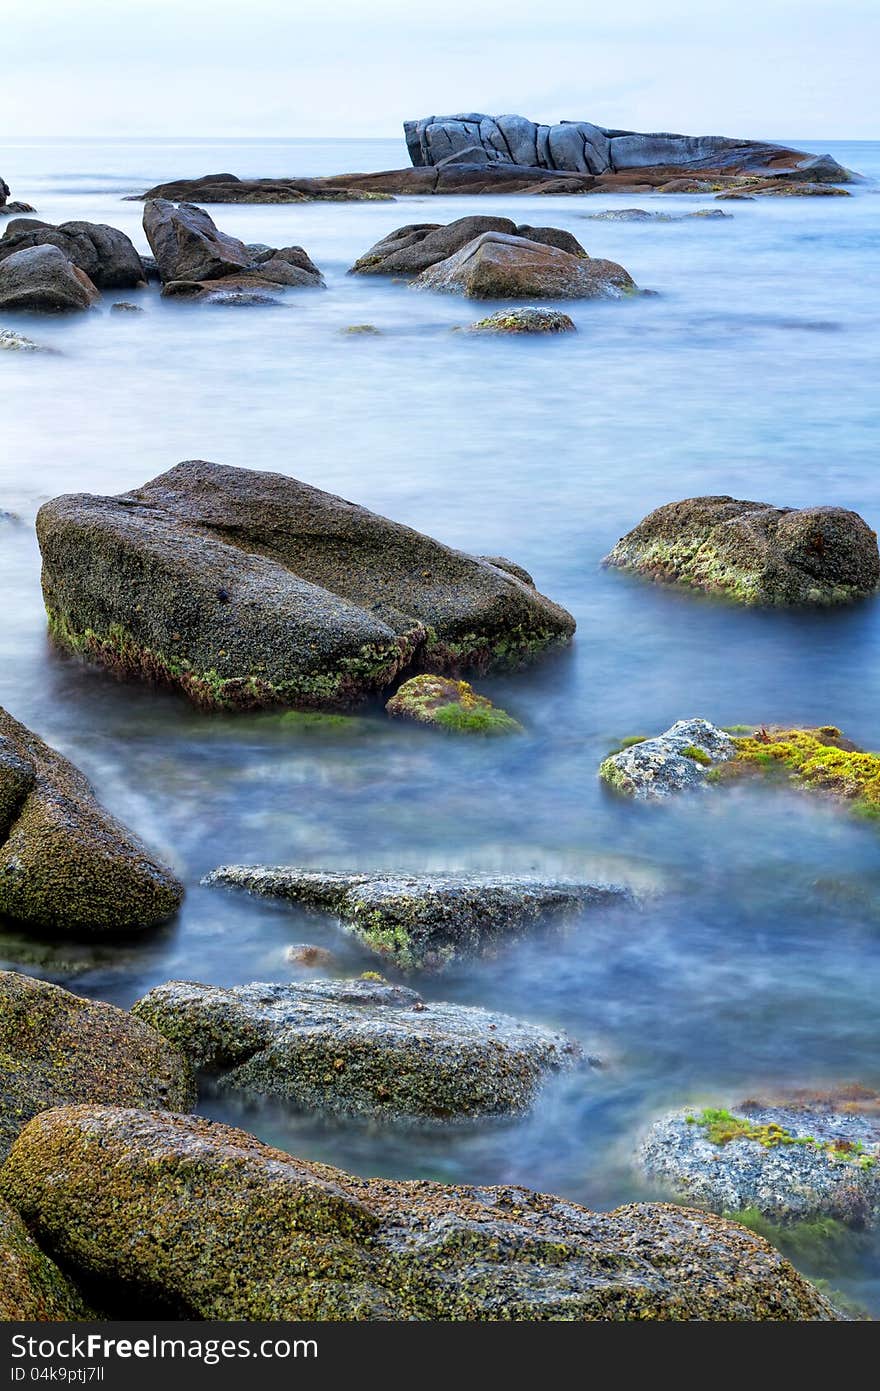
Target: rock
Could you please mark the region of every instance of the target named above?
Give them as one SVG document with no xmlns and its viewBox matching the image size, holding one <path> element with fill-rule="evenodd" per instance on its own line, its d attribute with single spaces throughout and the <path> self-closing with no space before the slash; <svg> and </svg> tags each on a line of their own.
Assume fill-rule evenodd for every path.
<svg viewBox="0 0 880 1391">
<path fill-rule="evenodd" d="M 861 1103 L 830 1095 L 767 1104 L 751 1100 L 728 1109 L 706 1108 L 678 1112 L 656 1121 L 641 1147 L 640 1160 L 647 1174 L 683 1198 L 732 1214 L 748 1208 L 781 1225 L 827 1217 L 862 1228 L 880 1226 L 880 1099 L 874 1094 L 873 1114 Z"/>
<path fill-rule="evenodd" d="M 139 255 L 128 237 L 121 231 L 108 225 L 74 221 L 56 226 L 33 219 L 19 218 L 9 223 L 0 242 L 0 263 L 22 249 L 45 245 L 57 247 L 72 264 L 82 270 L 97 289 L 116 289 L 137 287 L 146 284 L 146 276 Z"/>
<path fill-rule="evenodd" d="M 848 602 L 874 594 L 880 579 L 880 560 L 876 535 L 857 513 L 834 506 L 817 506 L 797 510 L 723 496 L 707 496 L 668 504 L 653 511 L 616 544 L 602 564 L 632 571 L 661 582 L 678 583 L 754 605 L 828 605 Z"/>
<path fill-rule="evenodd" d="M 572 255 L 555 247 L 502 233 L 488 232 L 481 234 L 459 251 L 425 271 L 414 282 L 415 288 L 465 294 L 473 298 L 530 298 L 534 296 L 553 298 L 618 298 L 637 289 L 633 280 L 621 266 L 606 260 Z"/>
<path fill-rule="evenodd" d="M 736 761 L 718 770 L 717 780 L 725 783 L 758 774 L 766 778 L 777 778 L 788 787 L 794 787 L 840 803 L 864 819 L 874 821 L 880 814 L 880 754 L 866 752 L 846 738 L 836 726 L 827 725 L 816 728 L 740 727 L 735 742 L 737 753 Z"/>
<path fill-rule="evenodd" d="M 130 1302 L 132 1295 L 160 1300 L 184 1318 L 204 1320 L 533 1320 L 720 1319 L 829 1320 L 838 1317 L 830 1304 L 765 1240 L 722 1218 L 662 1204 L 636 1204 L 597 1214 L 574 1203 L 509 1185 L 498 1189 L 360 1178 L 271 1149 L 243 1131 L 196 1117 L 154 1115 L 114 1108 L 78 1107 L 51 1111 L 30 1122 L 0 1174 L 0 1188 L 46 1248 Z"/>
<path fill-rule="evenodd" d="M 338 963 L 334 953 L 324 948 L 308 943 L 301 943 L 289 947 L 285 954 L 285 960 L 292 964 L 303 965 L 311 969 L 334 969 Z"/>
<path fill-rule="evenodd" d="M 706 786 L 708 769 L 736 756 L 736 744 L 728 734 L 702 719 L 679 720 L 662 735 L 632 743 L 605 759 L 599 769 L 599 777 L 617 792 L 641 801 L 664 799 L 673 794 Z"/>
<path fill-rule="evenodd" d="M 35 1243 L 21 1219 L 6 1203 L 0 1201 L 0 1322 L 90 1321 L 98 1318 L 73 1283 Z"/>
<path fill-rule="evenodd" d="M 14 331 L 6 329 L 0 329 L 0 350 L 29 352 L 44 351 L 37 343 Z"/>
<path fill-rule="evenodd" d="M 120 932 L 152 926 L 172 916 L 182 900 L 183 888 L 170 871 L 152 858 L 146 848 L 100 806 L 82 772 L 0 708 L 0 913 L 28 928 L 48 929 L 66 934 Z"/>
<path fill-rule="evenodd" d="M 248 275 L 236 276 L 230 275 L 216 280 L 196 281 L 174 281 L 164 284 L 162 292 L 163 297 L 173 297 L 206 304 L 239 306 L 256 305 L 278 306 L 280 301 L 274 292 L 277 287 L 261 277 Z"/>
<path fill-rule="evenodd" d="M 755 201 L 754 195 L 737 189 L 731 189 L 721 192 L 715 194 L 715 201 L 729 200 L 750 201 Z"/>
<path fill-rule="evenodd" d="M 270 1095 L 283 1098 L 301 1111 L 432 1121 L 523 1113 L 529 1109 L 547 1075 L 584 1060 L 579 1046 L 566 1036 L 487 1010 L 451 1004 L 426 1003 L 417 992 L 378 980 L 331 980 L 293 985 L 252 984 L 227 990 L 178 980 L 153 989 L 133 1007 L 133 1013 L 167 1037 L 199 1069 L 217 1075 L 220 1089 L 255 1096 Z"/>
<path fill-rule="evenodd" d="M 147 201 L 158 199 L 189 203 L 223 203 L 270 204 L 299 203 L 313 201 L 393 201 L 390 195 L 356 187 L 345 187 L 345 178 L 330 180 L 306 178 L 298 179 L 240 179 L 230 172 L 174 181 L 158 185 L 135 198 Z"/>
<path fill-rule="evenodd" d="M 382 331 L 372 324 L 356 324 L 347 326 L 340 331 L 347 336 L 380 336 Z"/>
<path fill-rule="evenodd" d="M 57 247 L 41 244 L 15 252 L 0 263 L 0 309 L 9 310 L 69 311 L 89 309 L 99 297 L 99 292 L 86 274 L 73 265 Z"/>
<path fill-rule="evenodd" d="M 809 183 L 771 180 L 773 181 L 759 181 L 749 184 L 749 193 L 753 196 L 799 197 L 810 196 L 833 197 L 852 196 L 848 190 L 824 183 Z"/>
<path fill-rule="evenodd" d="M 0 176 L 0 208 L 6 205 L 10 191 L 9 187 L 4 180 Z"/>
<path fill-rule="evenodd" d="M 386 711 L 390 716 L 433 726 L 449 732 L 494 736 L 523 732 L 522 726 L 504 711 L 496 708 L 488 698 L 478 694 L 466 681 L 431 675 L 419 675 L 404 683 L 386 705 Z"/>
<path fill-rule="evenodd" d="M 301 247 L 257 249 L 219 231 L 208 214 L 202 209 L 186 203 L 176 206 L 165 199 L 152 199 L 146 203 L 143 218 L 144 229 L 157 263 L 166 294 L 184 294 L 195 298 L 215 295 L 217 287 L 214 282 L 222 281 L 222 291 L 258 291 L 277 286 L 320 286 L 324 279 Z"/>
<path fill-rule="evenodd" d="M 569 641 L 575 625 L 571 616 L 515 576 L 339 498 L 282 475 L 189 460 L 130 493 L 114 498 L 78 494 L 56 499 L 39 509 L 37 529 L 43 556 L 43 587 L 51 631 L 61 644 L 128 675 L 157 679 L 180 689 L 203 707 L 246 708 L 277 704 L 329 709 L 344 707 L 389 686 L 414 663 L 447 671 L 521 664 L 553 645 Z"/>
<path fill-rule="evenodd" d="M 350 273 L 366 274 L 411 275 L 419 274 L 459 251 L 483 233 L 492 232 L 529 239 L 534 242 L 558 247 L 572 255 L 586 258 L 586 253 L 571 233 L 559 229 L 544 227 L 518 226 L 509 219 L 489 216 L 470 216 L 445 224 L 412 224 L 396 229 L 377 243 L 355 262 Z"/>
<path fill-rule="evenodd" d="M 483 334 L 554 334 L 577 331 L 575 325 L 569 316 L 561 312 L 546 308 L 532 306 L 498 311 L 468 326 L 467 332 Z"/>
<path fill-rule="evenodd" d="M 142 307 L 129 302 L 121 301 L 111 304 L 111 312 L 135 313 L 144 312 Z"/>
<path fill-rule="evenodd" d="M 519 875 L 342 873 L 305 870 L 295 866 L 226 866 L 214 870 L 203 882 L 234 885 L 259 896 L 284 898 L 306 909 L 330 913 L 365 946 L 404 971 L 420 969 L 439 970 L 457 960 L 491 953 L 504 943 L 516 940 L 541 921 L 575 914 L 587 908 L 632 902 L 630 891 L 619 886 L 559 881 Z"/>
<path fill-rule="evenodd" d="M 732 216 L 716 209 L 703 209 L 679 215 L 636 208 L 612 209 L 593 214 L 584 215 L 587 220 L 593 220 L 615 222 L 676 222 L 696 218 L 717 220 Z"/>
<path fill-rule="evenodd" d="M 195 1099 L 194 1077 L 183 1053 L 149 1025 L 108 1004 L 85 1000 L 55 985 L 10 971 L 0 971 L 0 1160 L 6 1156 L 17 1134 L 36 1113 L 60 1105 L 87 1102 L 137 1106 L 148 1109 L 189 1110 Z"/>
<path fill-rule="evenodd" d="M 0 216 L 8 216 L 30 214 L 34 213 L 36 210 L 33 206 L 25 202 L 19 201 L 14 201 L 0 206 Z"/>
</svg>

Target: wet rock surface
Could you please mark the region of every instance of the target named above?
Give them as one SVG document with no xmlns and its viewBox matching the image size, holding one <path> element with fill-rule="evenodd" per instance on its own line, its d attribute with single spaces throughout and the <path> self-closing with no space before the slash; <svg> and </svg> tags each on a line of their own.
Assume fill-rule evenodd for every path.
<svg viewBox="0 0 880 1391">
<path fill-rule="evenodd" d="M 483 232 L 447 259 L 438 262 L 418 276 L 413 283 L 415 289 L 459 293 L 477 299 L 508 298 L 619 298 L 636 290 L 635 282 L 625 269 L 614 262 L 570 253 L 555 246 L 500 232 Z"/>
<path fill-rule="evenodd" d="M 214 870 L 204 882 L 241 887 L 256 895 L 286 899 L 305 908 L 331 913 L 365 945 L 403 971 L 422 969 L 437 970 L 461 958 L 488 953 L 521 935 L 545 919 L 574 914 L 585 908 L 630 902 L 630 892 L 623 887 L 541 879 L 536 877 L 463 874 L 428 875 L 350 874 L 307 870 L 292 866 L 224 866 Z"/>
<path fill-rule="evenodd" d="M 69 312 L 89 309 L 100 297 L 98 290 L 85 273 L 76 266 L 56 246 L 38 245 L 24 248 L 9 255 L 0 262 L 0 309 L 46 312 Z"/>
<path fill-rule="evenodd" d="M 89 1320 L 96 1317 L 74 1284 L 36 1244 L 18 1214 L 0 1199 L 0 1322 L 36 1322 Z"/>
<path fill-rule="evenodd" d="M 752 605 L 825 605 L 849 602 L 875 593 L 880 577 L 880 560 L 876 534 L 856 512 L 826 505 L 793 510 L 722 495 L 687 499 L 657 508 L 619 541 L 603 562 L 606 566 L 629 570 L 659 582 L 682 584 Z"/>
<path fill-rule="evenodd" d="M 737 745 L 730 735 L 702 719 L 690 719 L 677 722 L 661 735 L 635 742 L 606 758 L 600 766 L 599 777 L 615 791 L 639 801 L 661 800 L 680 792 L 706 788 L 710 768 L 736 757 Z"/>
<path fill-rule="evenodd" d="M 282 985 L 256 983 L 227 990 L 189 982 L 171 982 L 153 989 L 134 1006 L 133 1013 L 171 1040 L 196 1067 L 217 1076 L 220 1090 L 281 1097 L 300 1110 L 380 1118 L 441 1121 L 526 1112 L 547 1074 L 582 1061 L 581 1048 L 566 1036 L 497 1013 L 453 1004 L 426 1002 L 415 991 L 378 981 L 353 979 Z"/>
<path fill-rule="evenodd" d="M 204 706 L 247 709 L 276 703 L 328 709 L 348 705 L 386 687 L 414 663 L 450 670 L 518 665 L 569 639 L 575 626 L 571 616 L 516 576 L 330 494 L 281 475 L 190 460 L 120 498 L 67 495 L 43 506 L 36 525 L 43 557 L 43 589 L 52 632 L 60 643 L 120 672 L 170 683 Z"/>
<path fill-rule="evenodd" d="M 146 274 L 137 251 L 126 234 L 112 226 L 81 221 L 71 221 L 57 226 L 30 218 L 17 218 L 8 224 L 0 241 L 0 264 L 10 256 L 23 249 L 45 245 L 57 247 L 72 264 L 87 275 L 92 284 L 99 289 L 117 289 L 138 287 L 146 284 Z"/>
<path fill-rule="evenodd" d="M 419 1320 L 834 1319 L 834 1309 L 773 1247 L 735 1223 L 663 1204 L 640 1204 L 598 1214 L 564 1200 L 514 1187 L 486 1188 L 362 1179 L 270 1149 L 242 1131 L 201 1119 L 103 1107 L 73 1107 L 43 1113 L 20 1136 L 0 1175 L 1 1194 L 19 1211 L 46 1250 L 122 1293 L 133 1288 L 171 1304 L 185 1318 L 255 1320 L 415 1319 Z"/>
</svg>

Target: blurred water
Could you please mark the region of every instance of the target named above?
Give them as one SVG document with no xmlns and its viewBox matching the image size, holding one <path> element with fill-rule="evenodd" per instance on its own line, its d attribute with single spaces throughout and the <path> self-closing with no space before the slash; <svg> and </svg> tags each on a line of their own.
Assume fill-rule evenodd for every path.
<svg viewBox="0 0 880 1391">
<path fill-rule="evenodd" d="M 869 181 L 850 198 L 724 203 L 731 220 L 632 225 L 585 221 L 603 207 L 640 205 L 682 212 L 713 205 L 698 197 L 423 198 L 390 203 L 211 208 L 221 228 L 253 242 L 303 245 L 326 274 L 327 291 L 291 293 L 279 309 L 191 307 L 140 293 L 144 315 L 111 315 L 108 304 L 78 319 L 2 318 L 60 353 L 1 356 L 0 506 L 22 520 L 0 522 L 0 702 L 80 763 L 107 804 L 175 865 L 189 891 L 180 919 L 146 940 L 100 948 L 30 943 L 11 932 L 0 938 L 3 959 L 123 1005 L 170 976 L 224 983 L 296 977 L 285 948 L 302 940 L 334 947 L 346 972 L 372 964 L 328 922 L 197 884 L 220 861 L 290 861 L 321 867 L 529 870 L 626 878 L 654 892 L 647 908 L 588 918 L 423 986 L 426 995 L 483 1003 L 568 1029 L 608 1060 L 605 1070 L 560 1081 L 528 1121 L 434 1134 L 402 1133 L 208 1101 L 204 1110 L 240 1122 L 281 1146 L 359 1171 L 526 1184 L 606 1207 L 646 1193 L 631 1165 L 634 1136 L 663 1106 L 736 1099 L 762 1085 L 852 1080 L 879 1087 L 880 879 L 877 832 L 825 806 L 762 789 L 651 811 L 609 801 L 597 784 L 596 767 L 615 739 L 698 714 L 719 722 L 833 722 L 867 746 L 880 746 L 880 605 L 819 614 L 755 613 L 642 585 L 598 568 L 612 542 L 656 504 L 697 493 L 723 492 L 785 504 L 841 503 L 880 525 L 877 428 L 879 186 Z M 293 733 L 275 716 L 205 717 L 170 695 L 125 685 L 59 657 L 46 645 L 32 520 L 40 502 L 62 491 L 119 492 L 190 456 L 291 473 L 468 550 L 515 558 L 579 620 L 574 648 L 527 673 L 480 684 L 529 728 L 525 739 L 475 746 L 388 725 L 376 709 L 345 736 Z M 571 229 L 593 254 L 619 260 L 658 298 L 570 307 L 580 332 L 556 341 L 474 341 L 449 330 L 478 316 L 465 302 L 344 273 L 358 254 L 402 222 L 448 220 L 475 211 Z M 158 180 L 226 169 L 241 175 L 326 173 L 403 165 L 402 142 L 67 142 L 0 146 L 0 173 L 49 222 L 83 218 L 122 226 L 145 251 L 138 204 L 120 199 Z M 864 1248 L 833 1280 L 880 1312 L 880 1251 Z M 880 175 L 880 144 L 823 146 L 873 179 Z M 342 327 L 368 321 L 382 337 L 345 338 Z"/>
</svg>

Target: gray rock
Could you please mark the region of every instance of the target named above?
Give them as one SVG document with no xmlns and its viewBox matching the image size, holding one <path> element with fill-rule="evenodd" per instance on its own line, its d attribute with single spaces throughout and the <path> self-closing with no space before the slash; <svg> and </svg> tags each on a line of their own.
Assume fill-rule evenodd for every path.
<svg viewBox="0 0 880 1391">
<path fill-rule="evenodd" d="M 14 201 L 0 206 L 0 216 L 7 216 L 31 214 L 37 210 L 31 205 L 22 201 Z"/>
<path fill-rule="evenodd" d="M 382 1118 L 436 1121 L 521 1113 L 528 1110 L 547 1074 L 583 1061 L 580 1047 L 566 1036 L 483 1009 L 425 1001 L 414 991 L 382 982 L 360 979 L 281 985 L 256 983 L 227 990 L 189 982 L 171 982 L 153 989 L 132 1008 L 135 1015 L 170 1040 L 197 1068 L 217 1075 L 221 1090 L 282 1097 L 300 1110 Z"/>
<path fill-rule="evenodd" d="M 469 333 L 500 335 L 517 334 L 555 334 L 576 331 L 576 327 L 569 315 L 548 308 L 529 306 L 512 309 L 500 310 L 468 326 Z"/>
<path fill-rule="evenodd" d="M 18 218 L 8 224 L 0 241 L 0 263 L 18 251 L 31 247 L 45 245 L 57 247 L 71 263 L 85 273 L 98 289 L 132 288 L 145 284 L 146 276 L 140 257 L 128 237 L 121 231 L 108 225 L 74 221 L 55 226 L 35 219 Z"/>
<path fill-rule="evenodd" d="M 872 1114 L 846 1103 L 846 1109 L 836 1109 L 833 1097 L 813 1103 L 768 1105 L 748 1101 L 722 1113 L 761 1131 L 764 1141 L 740 1134 L 722 1143 L 710 1138 L 702 1108 L 674 1113 L 655 1122 L 640 1148 L 640 1161 L 646 1173 L 680 1198 L 731 1214 L 746 1208 L 756 1209 L 769 1221 L 783 1225 L 827 1216 L 862 1228 L 880 1226 L 880 1109 L 876 1105 Z"/>
<path fill-rule="evenodd" d="M 723 496 L 694 497 L 655 509 L 615 545 L 602 564 L 640 574 L 656 581 L 686 585 L 752 605 L 832 605 L 864 598 L 874 593 L 880 581 L 880 558 L 876 534 L 857 513 L 839 507 L 821 506 L 797 510 Z"/>
<path fill-rule="evenodd" d="M 605 759 L 598 770 L 600 778 L 616 791 L 640 801 L 664 799 L 679 792 L 706 787 L 707 772 L 712 765 L 727 761 L 736 755 L 736 745 L 730 736 L 704 719 L 679 720 L 663 734 L 631 745 Z"/>
<path fill-rule="evenodd" d="M 188 293 L 180 286 L 197 286 L 199 290 L 189 291 L 192 298 L 211 294 L 215 288 L 212 282 L 246 277 L 255 283 L 237 288 L 237 292 L 276 286 L 317 286 L 323 284 L 322 275 L 301 247 L 273 248 L 254 248 L 219 231 L 210 216 L 203 209 L 184 203 L 176 205 L 165 199 L 150 199 L 145 205 L 143 219 L 144 229 L 155 257 L 163 284 L 172 293 Z"/>
<path fill-rule="evenodd" d="M 342 708 L 388 687 L 411 666 L 440 672 L 520 665 L 573 635 L 574 621 L 569 614 L 510 573 L 286 476 L 190 460 L 122 497 L 66 496 L 43 505 L 36 520 L 43 559 L 43 590 L 52 633 L 60 644 L 129 675 L 168 682 L 204 706 L 245 709 L 274 704 L 316 708 Z"/>
<path fill-rule="evenodd" d="M 0 208 L 6 205 L 10 191 L 9 187 L 4 180 L 0 176 Z"/>
<path fill-rule="evenodd" d="M 130 302 L 120 301 L 115 303 L 111 307 L 111 312 L 134 313 L 140 313 L 144 312 L 142 306 L 136 305 Z"/>
<path fill-rule="evenodd" d="M 675 222 L 696 218 L 716 220 L 728 218 L 732 215 L 716 209 L 704 209 L 679 215 L 636 208 L 611 209 L 596 213 L 582 215 L 588 220 L 629 223 L 660 222 L 664 223 Z"/>
<path fill-rule="evenodd" d="M 68 260 L 61 250 L 53 246 L 39 245 L 15 252 L 0 263 L 0 309 L 13 310 L 34 310 L 48 312 L 79 311 L 90 308 L 99 298 L 99 292 L 85 273 Z"/>
<path fill-rule="evenodd" d="M 402 970 L 439 970 L 460 959 L 493 952 L 506 942 L 516 940 L 541 921 L 573 915 L 587 908 L 631 902 L 631 893 L 623 887 L 543 879 L 534 876 L 461 874 L 351 874 L 305 870 L 294 866 L 226 866 L 214 870 L 203 882 L 237 886 L 259 896 L 283 898 L 308 909 L 331 913 L 364 945 Z"/>
<path fill-rule="evenodd" d="M 459 219 L 447 224 L 410 224 L 397 229 L 378 242 L 354 263 L 350 273 L 367 274 L 416 275 L 446 259 L 466 246 L 482 233 L 493 232 L 526 238 L 532 241 L 557 247 L 573 255 L 586 258 L 586 252 L 573 235 L 561 229 L 520 225 L 501 217 L 475 215 Z"/>
<path fill-rule="evenodd" d="M 617 298 L 636 291 L 636 286 L 624 268 L 613 262 L 570 253 L 551 245 L 499 232 L 484 232 L 453 255 L 424 271 L 413 283 L 415 289 L 460 293 L 472 298 L 488 299 L 545 298 Z"/>
<path fill-rule="evenodd" d="M 8 329 L 0 329 L 0 350 L 13 351 L 32 352 L 44 350 L 38 344 L 23 335 Z"/>
</svg>

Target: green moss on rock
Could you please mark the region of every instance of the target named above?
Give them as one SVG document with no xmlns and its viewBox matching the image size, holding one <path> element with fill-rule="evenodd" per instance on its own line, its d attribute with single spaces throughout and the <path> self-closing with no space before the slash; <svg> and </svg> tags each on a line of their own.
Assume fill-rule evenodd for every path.
<svg viewBox="0 0 880 1391">
<path fill-rule="evenodd" d="M 857 814 L 869 819 L 880 817 L 880 754 L 862 751 L 842 735 L 837 726 L 813 728 L 753 727 L 753 733 L 735 738 L 738 756 L 721 770 L 722 780 L 735 779 L 750 771 L 781 777 L 798 787 L 837 799 Z"/>
<path fill-rule="evenodd" d="M 491 736 L 523 732 L 520 724 L 505 712 L 495 707 L 489 699 L 475 692 L 468 682 L 435 675 L 423 675 L 412 678 L 402 685 L 386 705 L 387 713 L 393 717 L 436 726 L 451 732 Z"/>
</svg>

